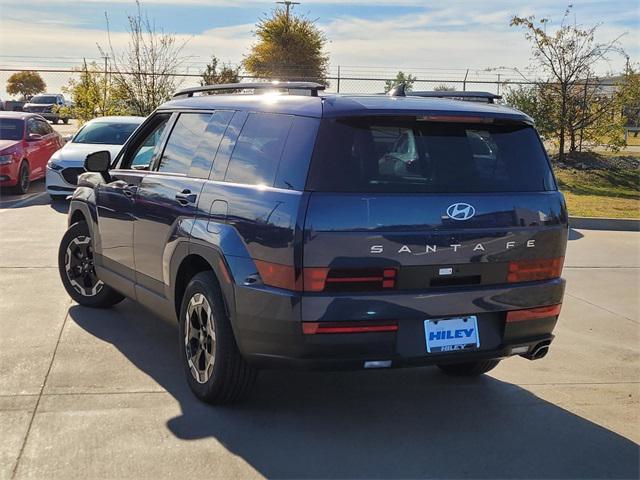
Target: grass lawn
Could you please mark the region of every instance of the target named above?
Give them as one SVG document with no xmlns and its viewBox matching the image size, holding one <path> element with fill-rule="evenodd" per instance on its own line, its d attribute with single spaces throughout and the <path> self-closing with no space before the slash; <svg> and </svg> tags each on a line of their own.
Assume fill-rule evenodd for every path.
<svg viewBox="0 0 640 480">
<path fill-rule="evenodd" d="M 629 133 L 627 139 L 627 145 L 632 146 L 640 146 L 640 134 L 636 136 L 633 135 L 635 134 Z"/>
<path fill-rule="evenodd" d="M 640 218 L 640 172 L 636 169 L 598 169 L 582 170 L 570 168 L 558 168 L 556 165 L 555 172 L 561 190 L 565 195 L 570 215 L 577 216 L 623 218 Z"/>
</svg>

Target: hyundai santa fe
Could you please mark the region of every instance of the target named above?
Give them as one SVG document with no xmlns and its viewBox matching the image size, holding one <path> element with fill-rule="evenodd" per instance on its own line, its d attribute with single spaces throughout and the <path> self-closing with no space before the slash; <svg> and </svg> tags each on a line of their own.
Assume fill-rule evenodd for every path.
<svg viewBox="0 0 640 480">
<path fill-rule="evenodd" d="M 89 154 L 69 209 L 69 228 L 61 242 L 59 253 L 60 276 L 69 295 L 82 306 L 108 308 L 128 297 L 164 317 L 178 321 L 180 355 L 188 383 L 197 397 L 211 403 L 232 403 L 247 394 L 259 369 L 279 367 L 314 369 L 366 369 L 436 364 L 446 375 L 481 375 L 509 356 L 541 359 L 548 351 L 562 303 L 565 283 L 561 276 L 568 231 L 566 204 L 556 185 L 549 161 L 531 118 L 520 112 L 497 104 L 427 97 L 323 94 L 320 84 L 300 83 L 223 85 L 185 89 L 155 111 L 136 131 L 113 160 L 107 150 Z"/>
</svg>

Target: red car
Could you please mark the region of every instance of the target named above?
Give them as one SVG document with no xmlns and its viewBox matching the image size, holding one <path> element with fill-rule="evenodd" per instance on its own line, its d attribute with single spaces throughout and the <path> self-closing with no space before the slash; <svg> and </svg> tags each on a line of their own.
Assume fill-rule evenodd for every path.
<svg viewBox="0 0 640 480">
<path fill-rule="evenodd" d="M 16 193 L 26 193 L 31 181 L 45 177 L 47 163 L 52 154 L 62 147 L 63 143 L 60 135 L 54 131 L 47 121 L 39 115 L 19 112 L 0 112 L 0 187 L 12 187 Z"/>
</svg>

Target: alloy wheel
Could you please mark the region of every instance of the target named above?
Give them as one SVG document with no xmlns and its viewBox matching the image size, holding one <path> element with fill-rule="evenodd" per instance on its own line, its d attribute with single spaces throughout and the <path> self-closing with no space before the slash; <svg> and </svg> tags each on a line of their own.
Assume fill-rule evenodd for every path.
<svg viewBox="0 0 640 480">
<path fill-rule="evenodd" d="M 65 260 L 65 270 L 70 283 L 77 292 L 84 296 L 89 297 L 97 295 L 102 289 L 104 285 L 102 281 L 96 277 L 91 240 L 90 236 L 77 236 L 69 244 L 66 251 Z"/>
<path fill-rule="evenodd" d="M 20 187 L 21 191 L 26 192 L 28 189 L 30 181 L 29 176 L 29 171 L 27 166 L 23 164 L 23 165 L 20 170 L 20 179 L 19 177 Z"/>
<path fill-rule="evenodd" d="M 215 361 L 216 338 L 212 310 L 207 298 L 202 293 L 195 293 L 191 298 L 188 304 L 185 319 L 184 332 L 185 352 L 187 361 L 193 378 L 199 383 L 205 383 L 210 379 Z"/>
</svg>

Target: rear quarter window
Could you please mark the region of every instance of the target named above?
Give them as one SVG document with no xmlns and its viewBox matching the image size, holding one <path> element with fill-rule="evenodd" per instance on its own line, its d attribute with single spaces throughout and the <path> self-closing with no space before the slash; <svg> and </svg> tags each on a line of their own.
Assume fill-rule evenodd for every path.
<svg viewBox="0 0 640 480">
<path fill-rule="evenodd" d="M 344 192 L 454 193 L 509 192 L 530 192 L 554 190 L 555 186 L 546 155 L 534 129 L 524 124 L 481 124 L 422 122 L 413 117 L 405 118 L 367 117 L 323 120 L 320 127 L 306 189 L 317 191 Z"/>
<path fill-rule="evenodd" d="M 252 113 L 248 117 L 233 150 L 225 176 L 225 182 L 273 186 L 279 164 L 294 117 L 289 115 Z"/>
</svg>

